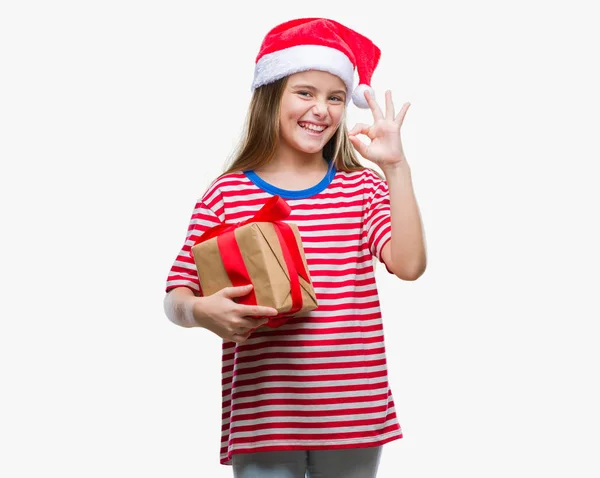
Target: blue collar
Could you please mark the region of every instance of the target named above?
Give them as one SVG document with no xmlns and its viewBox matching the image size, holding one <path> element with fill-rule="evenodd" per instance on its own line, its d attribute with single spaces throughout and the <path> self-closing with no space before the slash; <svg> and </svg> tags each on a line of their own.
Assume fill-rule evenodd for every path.
<svg viewBox="0 0 600 478">
<path fill-rule="evenodd" d="M 333 180 L 336 173 L 336 169 L 334 165 L 330 163 L 330 167 L 324 178 L 316 185 L 304 190 L 290 190 L 279 188 L 269 183 L 262 179 L 252 170 L 243 171 L 247 178 L 259 188 L 273 195 L 277 195 L 285 199 L 303 199 L 311 197 L 321 192 L 327 188 Z"/>
</svg>

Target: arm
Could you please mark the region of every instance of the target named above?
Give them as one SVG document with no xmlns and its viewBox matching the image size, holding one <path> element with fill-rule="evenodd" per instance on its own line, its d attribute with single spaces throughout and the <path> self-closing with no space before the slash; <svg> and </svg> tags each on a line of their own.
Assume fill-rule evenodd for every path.
<svg viewBox="0 0 600 478">
<path fill-rule="evenodd" d="M 391 215 L 391 240 L 386 243 L 381 252 L 382 259 L 390 271 L 403 280 L 416 280 L 423 274 L 426 268 L 426 252 L 422 222 L 413 188 L 411 174 L 409 165 L 404 161 L 398 165 L 382 169 L 386 178 L 389 190 Z"/>
<path fill-rule="evenodd" d="M 199 322 L 194 316 L 194 305 L 200 298 L 196 297 L 192 290 L 186 287 L 176 287 L 169 292 L 165 297 L 164 302 L 164 310 L 168 319 L 175 324 L 187 328 L 201 326 Z"/>
<path fill-rule="evenodd" d="M 167 318 L 175 324 L 185 328 L 200 327 L 207 329 L 224 339 L 240 343 L 247 339 L 252 331 L 268 321 L 268 317 L 277 315 L 278 311 L 274 308 L 239 304 L 235 299 L 246 295 L 252 290 L 252 285 L 236 287 L 227 287 L 209 296 L 202 295 L 200 284 L 195 263 L 190 254 L 191 247 L 195 240 L 207 230 L 221 223 L 223 218 L 218 215 L 202 199 L 196 203 L 188 228 L 185 242 L 169 272 L 166 287 L 167 294 L 164 299 L 163 306 Z M 213 193 L 209 190 L 205 196 Z"/>
<path fill-rule="evenodd" d="M 253 330 L 267 323 L 269 317 L 278 315 L 278 310 L 269 307 L 238 304 L 234 299 L 248 294 L 252 290 L 252 285 L 235 287 L 228 287 L 206 297 L 196 297 L 193 291 L 186 287 L 176 287 L 167 294 L 164 300 L 164 311 L 168 318 L 177 325 L 188 328 L 195 327 L 201 327 L 209 330 L 224 339 L 239 343 L 248 339 Z"/>
<path fill-rule="evenodd" d="M 385 94 L 386 104 L 386 113 L 383 112 L 369 91 L 365 91 L 365 97 L 371 109 L 375 123 L 371 126 L 359 123 L 349 133 L 350 141 L 361 155 L 379 166 L 384 173 L 389 193 L 391 230 L 391 240 L 381 248 L 380 256 L 390 272 L 405 280 L 415 280 L 423 274 L 426 266 L 426 257 L 423 230 L 420 216 L 413 189 L 410 170 L 403 150 L 400 133 L 401 126 L 410 103 L 405 103 L 396 117 L 390 90 Z M 372 141 L 367 145 L 357 138 L 357 134 L 365 134 Z"/>
</svg>

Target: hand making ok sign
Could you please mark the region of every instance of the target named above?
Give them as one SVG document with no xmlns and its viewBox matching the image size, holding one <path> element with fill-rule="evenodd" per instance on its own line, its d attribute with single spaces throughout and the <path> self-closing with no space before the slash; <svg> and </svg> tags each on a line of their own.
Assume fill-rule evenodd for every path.
<svg viewBox="0 0 600 478">
<path fill-rule="evenodd" d="M 387 90 L 385 94 L 386 102 L 386 111 L 385 116 L 375 100 L 369 92 L 365 92 L 365 97 L 373 114 L 374 124 L 370 126 L 359 122 L 349 132 L 350 141 L 361 156 L 377 165 L 384 171 L 389 168 L 393 168 L 400 165 L 406 161 L 402 147 L 400 131 L 402 124 L 410 103 L 405 103 L 396 117 L 391 96 L 391 91 Z M 355 135 L 363 134 L 369 137 L 372 142 L 368 145 L 364 143 Z"/>
</svg>

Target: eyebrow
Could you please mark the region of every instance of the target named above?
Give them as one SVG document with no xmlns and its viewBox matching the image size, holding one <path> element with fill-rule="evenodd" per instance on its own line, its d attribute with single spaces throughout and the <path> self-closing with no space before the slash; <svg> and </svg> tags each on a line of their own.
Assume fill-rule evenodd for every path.
<svg viewBox="0 0 600 478">
<path fill-rule="evenodd" d="M 292 88 L 297 89 L 307 89 L 312 91 L 316 91 L 317 90 L 314 86 L 301 84 L 297 84 L 292 86 Z M 330 94 L 342 94 L 346 95 L 347 92 L 344 90 L 335 90 L 330 92 Z"/>
</svg>

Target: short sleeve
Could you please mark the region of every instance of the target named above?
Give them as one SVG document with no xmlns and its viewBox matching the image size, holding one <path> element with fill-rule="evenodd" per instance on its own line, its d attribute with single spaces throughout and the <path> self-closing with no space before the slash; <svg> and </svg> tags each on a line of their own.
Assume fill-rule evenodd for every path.
<svg viewBox="0 0 600 478">
<path fill-rule="evenodd" d="M 200 285 L 195 263 L 193 259 L 190 255 L 191 247 L 202 234 L 209 229 L 221 223 L 218 216 L 200 199 L 195 206 L 189 224 L 185 240 L 183 246 L 177 256 L 168 274 L 166 285 L 166 291 L 167 293 L 174 288 L 183 286 L 191 289 L 196 295 L 201 295 Z"/>
<path fill-rule="evenodd" d="M 368 246 L 371 253 L 374 256 L 382 263 L 381 252 L 386 243 L 391 239 L 391 214 L 389 192 L 387 182 L 377 177 L 372 180 L 372 185 L 367 192 L 367 198 L 365 212 L 365 228 Z"/>
</svg>

